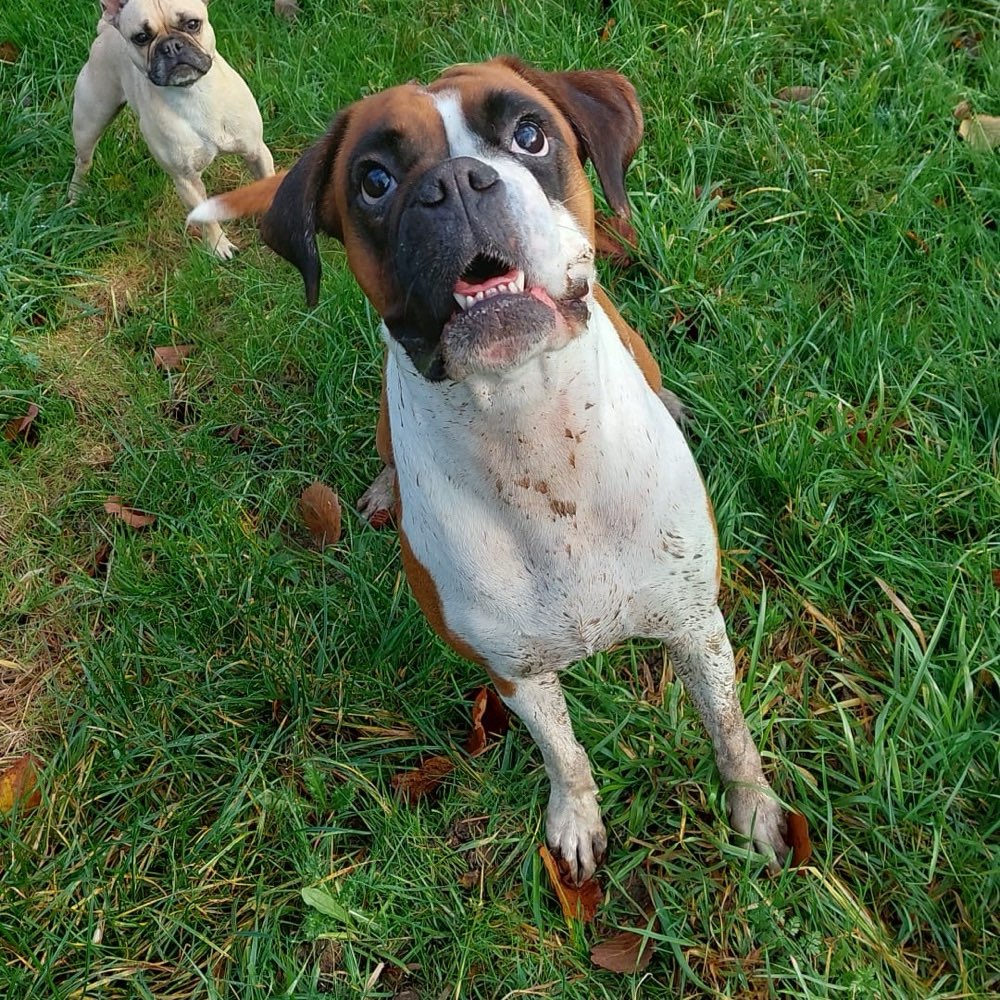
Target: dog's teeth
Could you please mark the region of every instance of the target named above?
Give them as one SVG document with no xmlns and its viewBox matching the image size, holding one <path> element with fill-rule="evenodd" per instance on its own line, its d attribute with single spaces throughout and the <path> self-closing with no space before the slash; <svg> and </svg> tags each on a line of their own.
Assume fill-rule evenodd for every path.
<svg viewBox="0 0 1000 1000">
<path fill-rule="evenodd" d="M 453 292 L 453 296 L 457 304 L 463 311 L 468 309 L 468 303 L 467 298 L 464 294 L 457 292 Z"/>
<path fill-rule="evenodd" d="M 495 286 L 485 290 L 483 294 L 485 298 L 493 297 L 499 293 L 501 289 L 500 286 Z"/>
<path fill-rule="evenodd" d="M 519 293 L 524 292 L 525 282 L 525 276 L 524 272 L 519 270 L 515 279 L 511 284 L 512 289 Z"/>
<path fill-rule="evenodd" d="M 472 301 L 477 302 L 483 301 L 486 294 L 482 291 L 477 292 Z"/>
</svg>

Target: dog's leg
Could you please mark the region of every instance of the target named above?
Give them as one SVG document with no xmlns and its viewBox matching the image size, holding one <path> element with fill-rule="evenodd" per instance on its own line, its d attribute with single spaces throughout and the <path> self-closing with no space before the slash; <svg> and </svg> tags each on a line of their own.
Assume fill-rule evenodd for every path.
<svg viewBox="0 0 1000 1000">
<path fill-rule="evenodd" d="M 208 198 L 200 173 L 172 176 L 178 196 L 189 212 Z M 220 225 L 214 222 L 200 222 L 204 244 L 222 260 L 229 260 L 238 249 L 225 235 Z"/>
<path fill-rule="evenodd" d="M 262 140 L 258 148 L 243 157 L 248 168 L 256 179 L 272 176 L 275 172 L 272 154 Z"/>
<path fill-rule="evenodd" d="M 568 863 L 570 875 L 576 883 L 590 878 L 604 854 L 607 842 L 597 800 L 597 787 L 593 779 L 586 753 L 573 734 L 565 700 L 558 677 L 554 672 L 518 679 L 510 684 L 514 691 L 500 694 L 506 704 L 524 723 L 540 749 L 551 787 L 546 819 L 547 843 Z"/>
<path fill-rule="evenodd" d="M 80 74 L 75 85 L 72 121 L 72 130 L 75 148 L 75 167 L 69 188 L 68 199 L 72 204 L 77 200 L 82 189 L 84 177 L 92 165 L 94 149 L 103 132 L 124 105 L 125 98 L 116 79 L 102 78 L 100 74 L 95 72 L 88 61 Z"/>
<path fill-rule="evenodd" d="M 720 774 L 727 787 L 726 798 L 730 821 L 735 830 L 752 841 L 757 850 L 769 858 L 768 867 L 773 872 L 779 869 L 789 850 L 785 837 L 786 828 L 783 808 L 774 795 L 763 773 L 759 754 L 748 730 L 735 687 L 735 665 L 721 610 L 716 607 L 700 621 L 687 621 L 684 630 L 664 637 L 673 664 L 695 704 L 712 740 Z"/>
</svg>

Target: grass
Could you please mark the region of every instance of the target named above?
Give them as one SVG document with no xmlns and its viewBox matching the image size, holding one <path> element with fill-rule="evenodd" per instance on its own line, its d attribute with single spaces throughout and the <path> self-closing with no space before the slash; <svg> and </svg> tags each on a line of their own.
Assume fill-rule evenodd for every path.
<svg viewBox="0 0 1000 1000">
<path fill-rule="evenodd" d="M 290 164 L 342 104 L 380 87 L 507 50 L 548 68 L 615 65 L 635 80 L 647 113 L 648 133 L 629 178 L 640 239 L 639 266 L 605 280 L 694 414 L 691 436 L 715 501 L 725 556 L 724 595 L 749 721 L 779 792 L 807 816 L 815 845 L 810 869 L 770 880 L 730 841 L 707 739 L 657 647 L 635 643 L 577 666 L 565 680 L 577 733 L 592 755 L 612 841 L 598 926 L 566 928 L 536 857 L 547 790 L 538 755 L 520 726 L 482 759 L 465 759 L 466 695 L 482 678 L 432 637 L 404 586 L 395 538 L 347 519 L 344 541 L 320 554 L 311 548 L 296 507 L 300 489 L 316 478 L 336 486 L 349 507 L 377 470 L 373 434 L 380 365 L 375 319 L 331 244 L 319 309 L 306 311 L 297 274 L 262 247 L 252 227 L 230 227 L 242 255 L 220 266 L 183 232 L 180 205 L 125 114 L 105 135 L 81 206 L 67 209 L 70 95 L 97 17 L 87 4 L 50 9 L 11 0 L 0 15 L 0 42 L 13 42 L 13 62 L 0 62 L 0 424 L 38 404 L 34 439 L 0 444 L 0 765 L 29 750 L 42 760 L 40 807 L 0 817 L 0 985 L 9 997 L 476 997 L 989 997 L 999 992 L 1000 457 L 998 159 L 963 146 L 949 113 L 961 97 L 994 114 L 1000 62 L 996 4 L 729 4 L 613 2 L 614 27 L 593 0 L 306 2 L 296 25 L 275 19 L 268 3 L 231 0 L 211 7 L 220 47 L 257 95 L 277 162 Z M 619 926 L 644 926 L 657 951 L 646 974 L 622 977 L 591 968 L 587 946 Z M 432 752 L 457 763 L 439 796 L 410 810 L 393 799 L 389 778 Z M 158 516 L 154 528 L 132 532 L 102 512 L 110 493 Z M 194 344 L 183 372 L 155 371 L 152 346 Z M 817 86 L 824 103 L 773 106 L 781 86 Z M 208 179 L 212 191 L 239 183 L 240 168 L 219 162 Z M 304 902 L 303 888 L 321 889 L 325 912 Z"/>
</svg>

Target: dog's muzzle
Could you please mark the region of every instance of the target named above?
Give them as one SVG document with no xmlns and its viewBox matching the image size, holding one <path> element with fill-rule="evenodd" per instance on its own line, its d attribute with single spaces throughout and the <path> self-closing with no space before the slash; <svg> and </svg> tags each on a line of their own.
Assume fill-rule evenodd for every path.
<svg viewBox="0 0 1000 1000">
<path fill-rule="evenodd" d="M 212 57 L 182 35 L 170 34 L 155 44 L 151 55 L 148 76 L 151 82 L 158 86 L 188 87 L 201 78 L 212 67 Z"/>
</svg>

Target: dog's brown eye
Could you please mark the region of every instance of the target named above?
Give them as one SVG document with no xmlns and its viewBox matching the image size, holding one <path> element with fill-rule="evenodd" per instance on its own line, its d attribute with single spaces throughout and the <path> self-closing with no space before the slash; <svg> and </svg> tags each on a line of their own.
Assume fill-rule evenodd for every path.
<svg viewBox="0 0 1000 1000">
<path fill-rule="evenodd" d="M 145 46 L 151 41 L 152 35 L 145 31 L 141 31 L 132 36 L 132 41 L 139 46 Z"/>
<path fill-rule="evenodd" d="M 548 143 L 545 134 L 537 124 L 529 120 L 524 120 L 518 124 L 514 132 L 511 147 L 513 151 L 520 151 L 535 156 L 543 156 L 548 150 Z"/>
<path fill-rule="evenodd" d="M 368 168 L 361 181 L 362 197 L 368 204 L 373 204 L 385 197 L 396 185 L 396 180 L 386 169 L 379 165 L 373 165 Z"/>
<path fill-rule="evenodd" d="M 191 19 L 185 22 L 185 30 L 191 33 L 197 32 L 200 28 L 202 23 L 199 19 Z"/>
</svg>

